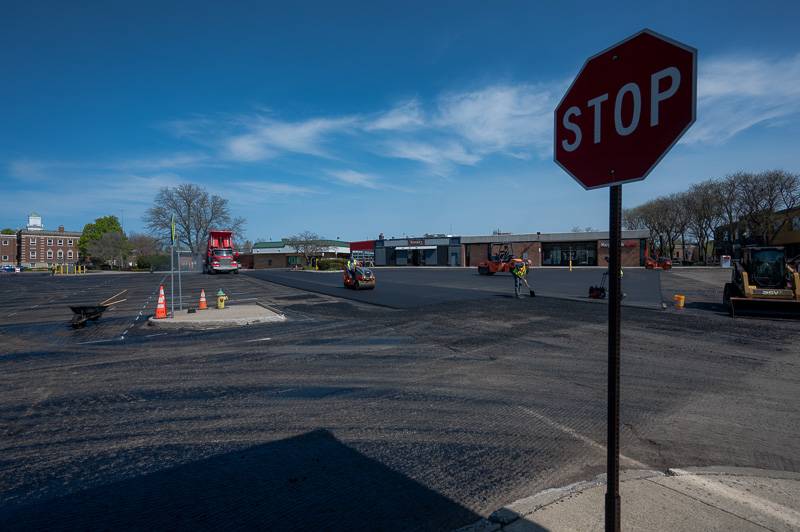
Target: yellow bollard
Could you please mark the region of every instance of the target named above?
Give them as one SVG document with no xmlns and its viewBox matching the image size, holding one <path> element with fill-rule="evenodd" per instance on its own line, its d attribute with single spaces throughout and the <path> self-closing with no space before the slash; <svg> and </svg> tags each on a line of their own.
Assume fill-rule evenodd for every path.
<svg viewBox="0 0 800 532">
<path fill-rule="evenodd" d="M 683 309 L 685 304 L 685 296 L 683 295 L 677 294 L 672 298 L 675 302 L 675 307 L 678 309 Z"/>
<path fill-rule="evenodd" d="M 572 259 L 570 259 L 569 262 L 569 271 L 572 272 L 573 270 L 573 266 Z"/>
</svg>

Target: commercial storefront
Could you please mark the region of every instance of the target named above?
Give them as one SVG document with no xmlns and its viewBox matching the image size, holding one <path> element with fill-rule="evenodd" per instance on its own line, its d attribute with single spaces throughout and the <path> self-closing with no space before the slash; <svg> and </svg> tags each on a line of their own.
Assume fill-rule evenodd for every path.
<svg viewBox="0 0 800 532">
<path fill-rule="evenodd" d="M 288 268 L 304 265 L 304 257 L 295 247 L 290 245 L 285 241 L 278 241 L 274 242 L 258 242 L 253 245 L 252 252 L 254 269 L 273 268 Z M 350 253 L 349 242 L 345 242 L 333 240 L 325 240 L 312 243 L 309 247 L 314 249 L 313 258 L 346 258 Z"/>
<path fill-rule="evenodd" d="M 459 237 L 438 237 L 429 237 L 380 240 L 375 242 L 375 266 L 462 266 L 462 248 Z"/>
<path fill-rule="evenodd" d="M 375 240 L 368 240 L 366 241 L 362 241 L 350 242 L 350 250 L 351 256 L 363 264 L 371 265 L 375 263 Z"/>
<path fill-rule="evenodd" d="M 482 261 L 506 248 L 513 256 L 530 260 L 534 266 L 569 266 L 571 258 L 573 266 L 606 266 L 608 254 L 608 232 L 584 232 L 580 233 L 542 233 L 466 236 L 460 237 L 464 250 L 464 266 L 476 266 Z M 622 231 L 622 266 L 643 266 L 647 255 L 649 235 L 648 231 Z"/>
</svg>

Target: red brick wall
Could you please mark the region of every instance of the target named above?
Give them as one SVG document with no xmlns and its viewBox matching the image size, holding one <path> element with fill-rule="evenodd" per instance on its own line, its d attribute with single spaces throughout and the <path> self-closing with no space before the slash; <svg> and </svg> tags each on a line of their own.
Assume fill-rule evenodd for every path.
<svg viewBox="0 0 800 532">
<path fill-rule="evenodd" d="M 623 267 L 636 267 L 641 265 L 640 260 L 640 240 L 623 240 L 624 247 L 621 248 L 621 263 Z M 608 241 L 602 240 L 597 243 L 597 250 L 598 266 L 607 266 L 607 263 L 604 258 L 609 255 Z"/>
<path fill-rule="evenodd" d="M 0 235 L 0 263 L 16 265 L 17 263 L 17 234 L 6 235 Z"/>
</svg>

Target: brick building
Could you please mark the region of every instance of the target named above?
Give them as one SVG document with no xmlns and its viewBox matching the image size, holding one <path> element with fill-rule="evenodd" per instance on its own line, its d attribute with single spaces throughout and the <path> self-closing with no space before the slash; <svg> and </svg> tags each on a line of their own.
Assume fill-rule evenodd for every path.
<svg viewBox="0 0 800 532">
<path fill-rule="evenodd" d="M 73 231 L 66 231 L 63 226 L 59 226 L 57 230 L 47 230 L 43 227 L 41 216 L 33 212 L 29 217 L 27 226 L 17 232 L 16 239 L 17 252 L 16 257 L 17 264 L 29 267 L 48 267 L 61 264 L 76 264 L 79 259 L 78 242 L 82 233 Z"/>
<path fill-rule="evenodd" d="M 0 266 L 11 265 L 16 266 L 18 263 L 17 234 L 0 234 Z"/>
<path fill-rule="evenodd" d="M 417 238 L 378 240 L 374 242 L 375 264 L 379 266 L 391 265 L 414 266 L 461 266 L 474 267 L 506 247 L 513 256 L 530 260 L 534 266 L 568 266 L 571 258 L 574 266 L 606 266 L 605 258 L 609 255 L 608 232 L 586 232 L 582 233 L 538 233 L 465 236 L 433 235 Z M 648 231 L 622 231 L 621 259 L 623 267 L 643 266 L 648 252 L 649 235 Z"/>
</svg>

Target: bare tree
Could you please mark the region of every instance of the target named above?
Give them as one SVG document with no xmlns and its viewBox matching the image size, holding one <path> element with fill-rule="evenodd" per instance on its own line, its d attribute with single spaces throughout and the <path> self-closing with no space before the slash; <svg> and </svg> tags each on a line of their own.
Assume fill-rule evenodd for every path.
<svg viewBox="0 0 800 532">
<path fill-rule="evenodd" d="M 682 255 L 685 261 L 686 253 L 686 236 L 689 224 L 688 204 L 688 196 L 684 193 L 675 193 L 658 199 L 661 208 L 665 226 L 664 230 L 668 245 L 670 257 L 674 255 L 676 240 L 681 237 Z"/>
<path fill-rule="evenodd" d="M 742 172 L 728 175 L 719 181 L 716 190 L 719 197 L 717 199 L 721 208 L 723 223 L 727 228 L 729 239 L 732 244 L 739 242 L 740 233 L 739 228 L 739 223 L 741 216 L 742 207 L 739 194 L 739 188 L 737 184 L 746 174 Z"/>
<path fill-rule="evenodd" d="M 640 230 L 646 228 L 640 207 L 633 207 L 635 208 L 623 209 L 622 216 L 623 226 L 629 230 Z"/>
<path fill-rule="evenodd" d="M 715 229 L 722 219 L 722 207 L 719 201 L 721 195 L 719 191 L 719 181 L 708 180 L 703 182 L 692 185 L 687 194 L 687 203 L 688 225 L 689 230 L 697 242 L 701 258 L 704 262 L 708 263 L 707 250 L 709 243 L 713 237 Z"/>
<path fill-rule="evenodd" d="M 309 264 L 311 257 L 319 255 L 322 251 L 324 247 L 321 242 L 324 238 L 317 234 L 309 231 L 304 231 L 296 235 L 291 236 L 285 239 L 286 244 L 291 247 L 298 253 L 303 256 L 305 266 Z"/>
<path fill-rule="evenodd" d="M 243 252 L 244 253 L 251 253 L 252 251 L 253 246 L 253 242 L 248 239 L 243 242 L 239 247 L 239 251 Z"/>
<path fill-rule="evenodd" d="M 163 252 L 163 247 L 160 240 L 150 235 L 139 233 L 131 233 L 128 239 L 130 246 L 132 252 L 139 256 L 148 256 L 157 255 Z"/>
<path fill-rule="evenodd" d="M 748 236 L 751 240 L 760 244 L 769 244 L 786 223 L 786 217 L 779 216 L 778 212 L 785 208 L 791 209 L 798 204 L 798 176 L 782 171 L 774 170 L 755 174 L 739 174 L 736 184 L 740 208 L 740 216 L 748 232 Z"/>
<path fill-rule="evenodd" d="M 650 232 L 653 250 L 658 249 L 660 253 L 672 256 L 678 237 L 684 242 L 684 257 L 686 237 L 689 233 L 697 240 L 703 259 L 707 261 L 708 245 L 713 238 L 733 247 L 752 243 L 769 244 L 790 220 L 784 213 L 800 206 L 800 175 L 778 170 L 772 170 L 759 173 L 741 172 L 730 174 L 719 180 L 709 180 L 693 185 L 688 192 L 658 197 L 634 208 L 623 210 L 624 225 L 629 229 L 647 228 Z"/>
<path fill-rule="evenodd" d="M 177 240 L 191 250 L 193 254 L 200 254 L 210 229 L 223 229 L 232 230 L 235 235 L 241 232 L 245 222 L 242 217 L 232 217 L 228 200 L 216 195 L 211 195 L 202 187 L 192 184 L 182 184 L 172 188 L 164 187 L 156 195 L 153 206 L 145 213 L 144 220 L 151 233 L 163 240 L 169 240 L 172 215 L 175 217 Z"/>
</svg>

